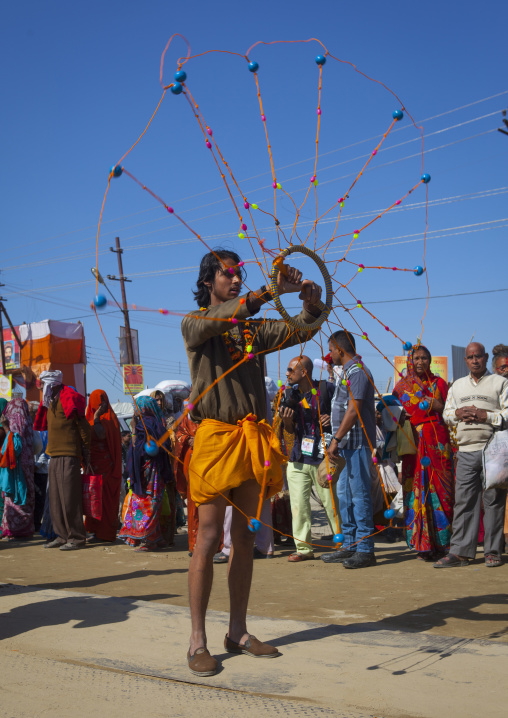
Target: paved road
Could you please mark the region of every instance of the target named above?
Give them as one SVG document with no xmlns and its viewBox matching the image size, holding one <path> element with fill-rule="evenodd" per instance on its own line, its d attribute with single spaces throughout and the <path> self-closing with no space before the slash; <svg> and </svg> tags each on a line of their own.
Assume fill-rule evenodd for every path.
<svg viewBox="0 0 508 718">
<path fill-rule="evenodd" d="M 222 643 L 227 625 L 227 615 L 218 611 L 209 613 L 209 646 L 221 663 L 221 670 L 214 678 L 198 680 L 188 672 L 185 661 L 189 623 L 187 608 L 159 603 L 26 586 L 0 584 L 0 668 L 3 692 L 0 707 L 1 718 L 21 718 L 39 716 L 124 718 L 129 715 L 214 718 L 262 713 L 286 716 L 339 716 L 343 718 L 409 718 L 457 715 L 466 718 L 486 714 L 485 682 L 479 676 L 488 676 L 488 718 L 505 718 L 508 693 L 505 671 L 508 655 L 506 643 L 385 629 L 377 622 L 346 626 L 277 619 L 250 617 L 252 632 L 278 646 L 282 656 L 273 660 L 259 660 L 223 653 Z"/>
</svg>

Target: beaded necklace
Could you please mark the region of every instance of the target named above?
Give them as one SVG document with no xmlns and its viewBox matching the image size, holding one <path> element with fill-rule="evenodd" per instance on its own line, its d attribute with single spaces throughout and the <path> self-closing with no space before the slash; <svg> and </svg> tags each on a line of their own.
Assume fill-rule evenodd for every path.
<svg viewBox="0 0 508 718">
<path fill-rule="evenodd" d="M 233 361 L 239 361 L 242 357 L 246 357 L 252 350 L 253 336 L 250 327 L 249 322 L 246 322 L 242 332 L 236 327 L 223 333 L 223 338 Z"/>
</svg>

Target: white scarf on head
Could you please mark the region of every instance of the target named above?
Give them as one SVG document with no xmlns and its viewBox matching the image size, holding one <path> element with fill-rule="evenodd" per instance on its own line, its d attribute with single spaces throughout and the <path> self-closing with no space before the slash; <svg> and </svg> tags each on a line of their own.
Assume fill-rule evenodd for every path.
<svg viewBox="0 0 508 718">
<path fill-rule="evenodd" d="M 43 385 L 43 395 L 42 404 L 47 408 L 49 408 L 52 397 L 52 388 L 63 384 L 63 375 L 61 371 L 57 370 L 55 371 L 46 371 L 42 372 L 39 378 Z"/>
</svg>

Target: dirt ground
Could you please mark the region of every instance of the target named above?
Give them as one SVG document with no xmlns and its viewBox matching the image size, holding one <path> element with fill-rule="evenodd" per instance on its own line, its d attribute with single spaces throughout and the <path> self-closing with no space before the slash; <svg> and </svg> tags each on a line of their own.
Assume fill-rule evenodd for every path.
<svg viewBox="0 0 508 718">
<path fill-rule="evenodd" d="M 332 624 L 349 625 L 379 622 L 381 627 L 413 631 L 427 631 L 440 635 L 508 642 L 508 598 L 507 594 L 508 564 L 490 571 L 485 567 L 482 554 L 468 567 L 436 571 L 430 564 L 417 560 L 402 543 L 390 544 L 378 542 L 376 546 L 378 561 L 377 566 L 355 571 L 345 569 L 339 564 L 326 564 L 318 559 L 296 564 L 286 561 L 291 550 L 277 547 L 274 559 L 256 559 L 249 611 L 252 615 Z M 175 547 L 159 553 L 137 553 L 122 543 L 89 546 L 75 553 L 44 549 L 42 539 L 36 538 L 23 542 L 0 541 L 0 582 L 128 598 L 188 607 L 187 574 L 190 560 L 187 550 L 187 535 L 178 534 Z M 227 565 L 217 565 L 209 609 L 228 611 Z M 317 556 L 327 549 L 316 549 Z"/>
</svg>

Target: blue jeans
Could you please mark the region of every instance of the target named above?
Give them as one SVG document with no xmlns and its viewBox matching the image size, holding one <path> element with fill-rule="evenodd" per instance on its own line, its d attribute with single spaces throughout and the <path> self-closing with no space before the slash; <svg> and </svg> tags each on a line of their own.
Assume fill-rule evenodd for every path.
<svg viewBox="0 0 508 718">
<path fill-rule="evenodd" d="M 349 549 L 359 552 L 373 553 L 374 549 L 374 540 L 372 536 L 374 532 L 372 499 L 371 498 L 371 477 L 370 473 L 371 453 L 369 447 L 363 447 L 356 449 L 344 449 L 340 451 L 347 462 L 339 477 L 337 485 L 337 493 L 344 537 L 343 549 Z"/>
</svg>

